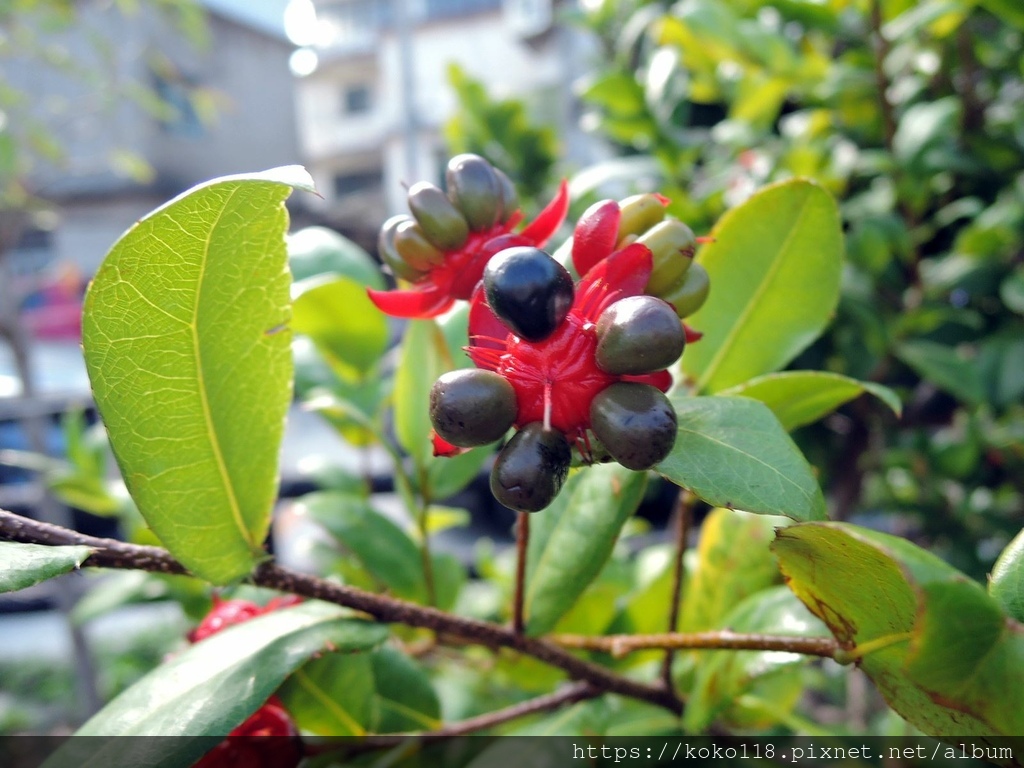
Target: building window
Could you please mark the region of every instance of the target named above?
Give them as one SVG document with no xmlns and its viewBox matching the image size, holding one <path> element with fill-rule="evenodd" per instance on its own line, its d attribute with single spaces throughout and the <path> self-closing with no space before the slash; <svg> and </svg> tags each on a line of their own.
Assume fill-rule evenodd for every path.
<svg viewBox="0 0 1024 768">
<path fill-rule="evenodd" d="M 363 114 L 369 112 L 371 108 L 371 92 L 369 86 L 365 84 L 357 84 L 348 86 L 344 89 L 342 98 L 343 110 L 345 114 Z"/>
<path fill-rule="evenodd" d="M 380 170 L 335 174 L 333 178 L 333 190 L 336 198 L 378 190 L 382 184 L 382 176 Z"/>
<path fill-rule="evenodd" d="M 163 107 L 159 116 L 161 128 L 168 133 L 194 138 L 202 136 L 205 128 L 193 101 L 193 92 L 196 86 L 182 79 L 171 79 L 154 72 L 154 90 Z"/>
</svg>

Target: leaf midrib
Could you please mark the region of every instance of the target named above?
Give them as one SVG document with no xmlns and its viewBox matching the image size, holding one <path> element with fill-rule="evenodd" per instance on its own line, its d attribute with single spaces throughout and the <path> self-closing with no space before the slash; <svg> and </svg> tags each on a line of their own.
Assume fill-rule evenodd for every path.
<svg viewBox="0 0 1024 768">
<path fill-rule="evenodd" d="M 251 532 L 245 523 L 230 475 L 227 468 L 217 432 L 214 426 L 207 391 L 206 378 L 201 353 L 199 335 L 199 314 L 212 239 L 232 200 L 239 190 L 237 186 L 229 192 L 228 197 L 218 211 L 207 233 L 198 277 L 191 322 L 189 326 L 191 331 L 199 397 L 207 434 L 213 453 L 220 478 L 226 493 L 232 520 L 247 545 L 252 549 L 256 548 Z"/>
<path fill-rule="evenodd" d="M 726 354 L 741 329 L 746 327 L 747 318 L 758 304 L 761 296 L 767 290 L 767 286 L 773 282 L 776 273 L 781 268 L 782 258 L 776 258 L 741 313 L 718 348 L 695 385 L 698 391 L 703 391 L 708 381 L 716 371 L 722 359 Z M 778 251 L 781 255 L 787 250 L 792 240 L 800 229 L 799 224 L 805 215 L 811 199 L 811 195 L 805 195 L 805 199 L 795 220 Z"/>
</svg>

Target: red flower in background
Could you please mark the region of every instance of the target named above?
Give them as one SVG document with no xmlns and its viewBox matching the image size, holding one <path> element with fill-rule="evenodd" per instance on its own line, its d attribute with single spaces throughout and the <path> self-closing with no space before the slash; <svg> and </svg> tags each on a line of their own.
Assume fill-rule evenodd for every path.
<svg viewBox="0 0 1024 768">
<path fill-rule="evenodd" d="M 423 277 L 416 280 L 410 288 L 387 291 L 368 290 L 369 297 L 380 310 L 391 316 L 409 318 L 427 318 L 437 316 L 450 308 L 456 300 L 468 300 L 482 276 L 484 268 L 492 256 L 504 249 L 521 245 L 542 247 L 561 225 L 567 213 L 569 201 L 567 183 L 563 180 L 555 197 L 530 224 L 518 233 L 512 233 L 513 228 L 523 219 L 519 211 L 506 221 L 497 223 L 485 231 L 471 232 L 462 247 L 444 252 L 443 262 L 431 268 Z"/>
<path fill-rule="evenodd" d="M 271 696 L 262 706 L 240 725 L 229 733 L 227 738 L 198 761 L 192 768 L 295 768 L 305 755 L 297 729 L 290 715 L 276 696 Z M 290 596 L 272 599 L 264 607 L 245 600 L 222 600 L 215 596 L 212 610 L 189 636 L 190 642 L 197 643 L 226 628 L 264 614 L 301 602 L 301 598 Z M 285 737 L 267 739 L 253 737 Z"/>
</svg>

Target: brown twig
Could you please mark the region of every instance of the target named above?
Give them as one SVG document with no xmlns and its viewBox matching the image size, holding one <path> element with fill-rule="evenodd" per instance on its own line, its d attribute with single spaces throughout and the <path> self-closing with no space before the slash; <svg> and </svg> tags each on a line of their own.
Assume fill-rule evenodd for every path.
<svg viewBox="0 0 1024 768">
<path fill-rule="evenodd" d="M 524 630 L 525 575 L 526 571 L 527 548 L 529 539 L 529 513 L 519 512 L 517 518 L 516 557 L 516 569 L 512 613 L 512 630 L 517 634 L 522 634 Z"/>
<path fill-rule="evenodd" d="M 462 617 L 432 608 L 338 584 L 282 567 L 268 560 L 257 567 L 248 580 L 254 585 L 334 603 L 363 612 L 382 622 L 424 628 L 486 646 L 509 648 L 564 671 L 573 679 L 587 682 L 596 689 L 646 701 L 677 713 L 681 712 L 681 703 L 671 691 L 636 681 L 584 660 L 549 642 L 517 634 L 510 629 L 493 623 Z M 38 522 L 0 509 L 0 540 L 53 545 L 83 545 L 95 550 L 87 562 L 88 566 L 140 570 L 173 574 L 186 574 L 187 570 L 164 549 L 87 536 L 61 527 Z"/>
<path fill-rule="evenodd" d="M 601 695 L 603 691 L 584 681 L 571 684 L 556 692 L 537 697 L 482 715 L 449 724 L 436 730 L 424 733 L 407 733 L 365 736 L 354 743 L 352 739 L 340 743 L 334 740 L 314 740 L 306 745 L 306 755 L 323 754 L 343 749 L 350 745 L 355 748 L 348 751 L 363 751 L 386 748 L 405 743 L 411 738 L 418 738 L 423 741 L 430 742 L 476 733 L 529 715 L 547 711 Z"/>
<path fill-rule="evenodd" d="M 697 499 L 693 493 L 685 489 L 680 489 L 673 514 L 675 525 L 675 561 L 673 565 L 673 578 L 670 596 L 669 616 L 666 630 L 672 634 L 677 631 L 679 618 L 683 584 L 685 579 L 685 553 L 693 509 Z M 666 651 L 662 664 L 661 679 L 667 690 L 673 690 L 672 671 L 675 649 L 669 647 Z"/>
<path fill-rule="evenodd" d="M 701 649 L 779 651 L 831 658 L 840 647 L 834 639 L 826 637 L 808 637 L 743 633 L 736 633 L 729 630 L 720 630 L 711 632 L 594 636 L 572 635 L 555 635 L 548 639 L 566 648 L 601 651 L 620 657 L 635 651 L 646 649 Z"/>
</svg>

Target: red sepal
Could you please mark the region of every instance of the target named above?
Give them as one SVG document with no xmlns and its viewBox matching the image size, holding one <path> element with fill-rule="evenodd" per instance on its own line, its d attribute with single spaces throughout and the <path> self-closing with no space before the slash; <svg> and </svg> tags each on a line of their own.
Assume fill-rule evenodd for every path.
<svg viewBox="0 0 1024 768">
<path fill-rule="evenodd" d="M 667 392 L 672 385 L 673 381 L 671 374 L 667 370 L 663 370 L 647 374 L 637 375 L 625 375 L 621 377 L 623 381 L 642 383 L 651 385 L 663 392 Z"/>
<path fill-rule="evenodd" d="M 471 349 L 484 348 L 504 351 L 510 331 L 498 318 L 487 303 L 482 282 L 476 288 L 470 301 L 470 307 L 468 319 L 468 335 Z M 473 355 L 471 350 L 467 350 L 472 359 Z"/>
<path fill-rule="evenodd" d="M 610 255 L 615 248 L 621 216 L 621 209 L 617 202 L 609 199 L 594 204 L 585 211 L 578 221 L 573 234 L 572 261 L 578 275 L 586 275 L 596 264 Z"/>
<path fill-rule="evenodd" d="M 454 301 L 447 291 L 428 281 L 419 284 L 414 288 L 406 290 L 380 291 L 368 288 L 367 292 L 372 302 L 384 313 L 394 317 L 409 318 L 430 318 L 441 314 L 451 307 Z"/>
<path fill-rule="evenodd" d="M 448 442 L 439 436 L 436 432 L 432 430 L 431 436 L 434 457 L 453 457 L 459 455 L 468 451 L 469 449 L 456 446 Z"/>
<path fill-rule="evenodd" d="M 591 322 L 596 323 L 603 312 L 609 305 L 622 298 L 639 295 L 643 293 L 653 268 L 652 252 L 644 245 L 639 243 L 632 243 L 603 260 L 586 273 L 580 282 L 574 307 L 583 317 Z"/>
<path fill-rule="evenodd" d="M 473 251 L 471 258 L 458 268 L 453 265 L 446 265 L 442 269 L 450 270 L 450 287 L 448 291 L 454 298 L 464 300 L 469 299 L 480 282 L 487 264 L 493 256 L 505 249 L 520 246 L 533 245 L 531 241 L 521 235 L 507 233 L 493 237 L 482 244 Z"/>
<path fill-rule="evenodd" d="M 688 344 L 698 341 L 705 335 L 701 332 L 692 328 L 683 321 L 683 326 L 685 337 L 685 342 Z"/>
<path fill-rule="evenodd" d="M 558 229 L 568 213 L 569 203 L 568 182 L 563 179 L 560 184 L 557 194 L 529 225 L 519 234 L 537 247 L 542 247 L 547 241 Z"/>
</svg>

